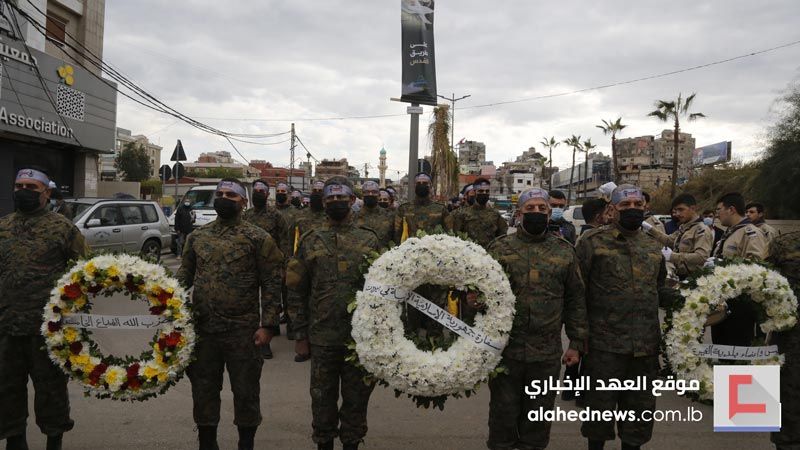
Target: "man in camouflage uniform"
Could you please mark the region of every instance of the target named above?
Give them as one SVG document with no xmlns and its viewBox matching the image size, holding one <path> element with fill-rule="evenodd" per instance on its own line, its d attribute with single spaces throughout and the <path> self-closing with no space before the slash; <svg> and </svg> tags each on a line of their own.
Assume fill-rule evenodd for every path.
<svg viewBox="0 0 800 450">
<path fill-rule="evenodd" d="M 549 197 L 545 189 L 535 188 L 522 193 L 517 204 L 518 227 L 516 233 L 499 237 L 492 242 L 488 250 L 501 264 L 507 273 L 516 299 L 516 312 L 508 344 L 504 350 L 501 364 L 509 369 L 509 373 L 497 376 L 488 383 L 491 393 L 489 419 L 489 438 L 486 445 L 491 449 L 544 449 L 549 443 L 551 423 L 546 421 L 532 422 L 527 419 L 528 411 L 554 408 L 556 392 L 550 392 L 532 399 L 522 390 L 534 380 L 558 379 L 562 361 L 568 365 L 576 365 L 588 334 L 583 282 L 580 277 L 575 250 L 569 243 L 546 232 L 549 213 Z M 562 358 L 561 330 L 563 321 L 570 344 Z"/>
<path fill-rule="evenodd" d="M 502 217 L 498 211 L 493 208 L 487 207 L 490 193 L 490 184 L 488 180 L 480 177 L 473 185 L 476 193 L 475 202 L 472 206 L 466 207 L 461 210 L 456 214 L 453 214 L 453 231 L 456 233 L 464 233 L 473 241 L 485 248 L 487 248 L 490 242 L 496 238 L 507 234 L 508 226 L 507 222 Z"/>
<path fill-rule="evenodd" d="M 702 268 L 711 253 L 713 244 L 713 233 L 703 222 L 697 211 L 697 202 L 691 194 L 681 194 L 673 200 L 671 208 L 680 225 L 677 231 L 671 234 L 667 235 L 646 222 L 642 223 L 642 228 L 664 246 L 662 253 L 666 262 L 673 266 L 678 277 L 683 279 Z"/>
<path fill-rule="evenodd" d="M 40 332 L 43 310 L 57 279 L 66 271 L 68 262 L 84 257 L 88 252 L 83 236 L 70 220 L 45 208 L 50 196 L 49 178 L 43 170 L 35 168 L 24 168 L 17 173 L 14 188 L 15 212 L 0 219 L 0 397 L 3 406 L 0 410 L 0 440 L 6 439 L 6 448 L 16 450 L 27 449 L 26 434 L 28 411 L 27 383 L 30 376 L 35 390 L 34 409 L 37 425 L 47 437 L 47 450 L 61 449 L 62 434 L 72 429 L 74 424 L 69 415 L 69 400 L 67 390 L 67 377 L 49 358 Z"/>
<path fill-rule="evenodd" d="M 659 366 L 658 352 L 661 339 L 658 308 L 675 300 L 675 292 L 665 287 L 666 271 L 660 245 L 642 231 L 641 225 L 644 219 L 644 199 L 640 189 L 632 185 L 621 185 L 614 190 L 611 200 L 614 210 L 613 224 L 585 232 L 577 248 L 581 271 L 586 288 L 586 300 L 589 329 L 587 364 L 587 374 L 592 380 L 627 379 L 635 380 L 637 376 L 646 376 L 649 383 L 658 376 Z M 589 390 L 586 394 L 586 405 L 593 410 L 614 410 L 618 408 L 637 412 L 638 418 L 643 410 L 655 410 L 656 402 L 649 385 L 644 391 L 607 391 Z M 616 423 L 623 450 L 637 449 L 652 438 L 653 421 L 621 421 Z M 581 433 L 589 439 L 589 450 L 603 449 L 605 441 L 615 439 L 615 422 L 587 421 L 582 424 Z"/>
<path fill-rule="evenodd" d="M 282 182 L 278 182 L 275 187 L 276 193 L 275 206 L 277 210 L 283 214 L 285 212 L 290 210 L 292 206 L 290 202 L 289 195 L 289 187 L 286 183 Z"/>
<path fill-rule="evenodd" d="M 392 198 L 391 200 L 391 195 L 387 189 L 381 189 L 379 195 L 378 205 L 382 208 L 387 210 L 393 218 L 394 212 L 391 208 Z M 392 221 L 392 227 L 393 225 L 393 219 Z"/>
<path fill-rule="evenodd" d="M 781 396 L 781 431 L 771 434 L 771 441 L 776 444 L 777 450 L 800 450 L 800 326 L 796 326 L 790 330 L 776 335 L 779 349 L 786 357 L 786 362 L 781 368 L 780 388 Z M 788 280 L 795 295 L 800 296 L 800 231 L 795 231 L 775 238 L 770 246 L 769 255 L 767 259 Z"/>
<path fill-rule="evenodd" d="M 549 231 L 562 238 L 574 245 L 577 238 L 576 230 L 574 225 L 563 217 L 564 212 L 568 208 L 565 194 L 559 190 L 551 190 L 549 193 L 551 214 L 549 222 Z"/>
<path fill-rule="evenodd" d="M 754 225 L 762 231 L 767 239 L 768 245 L 776 237 L 780 236 L 780 232 L 770 225 L 765 222 L 765 209 L 763 204 L 755 202 L 753 202 L 746 205 L 746 216 L 751 222 Z"/>
<path fill-rule="evenodd" d="M 351 338 L 350 315 L 346 309 L 363 283 L 362 267 L 366 255 L 379 248 L 378 238 L 373 231 L 355 226 L 350 219 L 352 205 L 355 199 L 351 184 L 345 177 L 333 177 L 324 184 L 324 202 L 329 221 L 325 226 L 311 230 L 302 236 L 296 254 L 289 264 L 287 274 L 290 312 L 297 340 L 298 353 L 305 351 L 302 346 L 311 344 L 311 370 L 310 391 L 312 403 L 312 436 L 319 449 L 333 449 L 333 441 L 338 435 L 346 450 L 356 450 L 367 432 L 367 405 L 374 386 L 363 383 L 364 372 L 345 360 L 348 354 L 347 345 Z M 340 384 L 342 405 L 338 407 Z"/>
<path fill-rule="evenodd" d="M 298 191 L 293 191 L 290 199 L 289 188 L 288 184 L 279 181 L 276 185 L 276 209 L 283 218 L 287 228 L 286 233 L 282 238 L 283 246 L 281 249 L 284 254 L 287 264 L 292 252 L 292 243 L 293 236 L 290 235 L 292 231 L 289 224 L 294 223 L 295 214 L 299 211 L 298 207 L 301 203 L 302 194 Z M 292 326 L 289 321 L 287 312 L 288 308 L 287 303 L 288 293 L 284 279 L 281 290 L 281 313 L 280 323 L 287 323 L 287 339 L 293 340 Z"/>
<path fill-rule="evenodd" d="M 286 222 L 283 216 L 278 210 L 267 203 L 269 195 L 269 184 L 264 180 L 259 179 L 252 182 L 252 196 L 253 208 L 246 210 L 242 213 L 242 220 L 250 223 L 260 228 L 269 233 L 282 253 L 286 255 L 288 251 L 288 230 Z M 273 354 L 269 343 L 261 347 L 262 355 L 264 359 L 272 359 Z M 277 325 L 269 330 L 273 336 L 280 336 L 280 326 Z"/>
<path fill-rule="evenodd" d="M 297 209 L 301 209 L 303 206 L 303 197 L 302 192 L 296 189 L 294 189 L 293 191 L 292 189 L 290 203 L 293 207 Z"/>
<path fill-rule="evenodd" d="M 355 216 L 355 222 L 357 226 L 368 228 L 374 231 L 378 236 L 381 248 L 389 248 L 393 242 L 393 235 L 394 219 L 393 214 L 386 209 L 378 206 L 380 191 L 379 185 L 373 181 L 368 181 L 363 184 L 362 189 L 364 205 Z"/>
<path fill-rule="evenodd" d="M 722 259 L 740 258 L 762 260 L 767 256 L 768 246 L 766 236 L 744 216 L 745 212 L 745 200 L 739 193 L 728 193 L 718 199 L 716 211 L 722 225 L 728 227 L 714 250 L 714 257 Z M 715 344 L 727 345 L 750 346 L 755 336 L 755 312 L 749 303 L 739 303 L 734 300 L 728 302 L 728 314 L 724 321 L 712 327 L 712 339 Z"/>
<path fill-rule="evenodd" d="M 432 180 L 428 174 L 420 173 L 415 178 L 415 198 L 413 203 L 403 203 L 397 210 L 394 221 L 394 230 L 393 234 L 398 243 L 402 243 L 406 238 L 416 236 L 417 231 L 421 230 L 429 234 L 433 233 L 438 229 L 446 231 L 451 229 L 451 223 L 448 217 L 448 211 L 444 204 L 433 202 L 430 198 Z"/>
<path fill-rule="evenodd" d="M 272 334 L 269 330 L 278 325 L 277 313 L 283 256 L 274 240 L 266 231 L 241 219 L 246 200 L 246 192 L 240 181 L 233 179 L 223 179 L 218 185 L 215 193 L 214 208 L 219 216 L 215 221 L 194 231 L 187 239 L 178 278 L 186 287 L 193 287 L 193 300 L 198 340 L 194 352 L 195 360 L 188 369 L 194 407 L 193 416 L 199 432 L 201 450 L 217 450 L 216 433 L 220 415 L 220 393 L 222 386 L 224 369 L 227 368 L 234 399 L 234 422 L 239 432 L 239 449 L 253 449 L 256 430 L 262 419 L 259 400 L 260 379 L 263 362 L 258 347 L 269 344 Z"/>
</svg>

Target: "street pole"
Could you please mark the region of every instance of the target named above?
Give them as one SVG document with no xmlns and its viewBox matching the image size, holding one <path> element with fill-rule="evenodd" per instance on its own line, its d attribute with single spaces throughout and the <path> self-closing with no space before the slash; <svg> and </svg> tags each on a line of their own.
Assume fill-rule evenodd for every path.
<svg viewBox="0 0 800 450">
<path fill-rule="evenodd" d="M 413 103 L 410 107 L 407 108 L 407 113 L 411 115 L 410 122 L 410 136 L 409 151 L 408 174 L 408 201 L 413 203 L 415 195 L 414 188 L 415 178 L 417 174 L 418 158 L 419 132 L 419 116 L 422 112 L 422 108 L 417 103 Z"/>
<path fill-rule="evenodd" d="M 465 99 L 472 95 L 466 95 L 459 98 L 455 98 L 454 92 L 450 98 L 440 95 L 436 95 L 441 98 L 442 98 L 451 102 L 451 150 L 455 153 L 454 131 L 455 126 L 455 104 L 457 101 Z"/>
<path fill-rule="evenodd" d="M 295 125 L 293 122 L 291 125 L 291 133 L 290 156 L 290 166 L 289 175 L 287 181 L 291 188 L 293 184 L 292 181 L 294 169 L 295 149 Z M 304 183 L 304 177 L 303 179 L 303 185 Z"/>
</svg>

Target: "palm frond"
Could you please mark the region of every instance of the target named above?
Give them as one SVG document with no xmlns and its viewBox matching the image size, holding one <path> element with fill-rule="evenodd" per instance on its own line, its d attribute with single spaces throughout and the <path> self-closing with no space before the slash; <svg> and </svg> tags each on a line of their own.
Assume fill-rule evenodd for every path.
<svg viewBox="0 0 800 450">
<path fill-rule="evenodd" d="M 693 121 L 699 118 L 704 118 L 706 117 L 705 114 L 701 113 L 693 113 L 688 116 L 689 121 Z"/>
</svg>

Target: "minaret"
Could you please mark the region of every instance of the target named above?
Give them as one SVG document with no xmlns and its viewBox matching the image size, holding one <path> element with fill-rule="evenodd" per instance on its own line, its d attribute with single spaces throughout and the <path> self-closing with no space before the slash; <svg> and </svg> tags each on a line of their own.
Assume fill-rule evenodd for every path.
<svg viewBox="0 0 800 450">
<path fill-rule="evenodd" d="M 386 151 L 383 147 L 380 151 L 380 156 L 379 160 L 380 162 L 378 166 L 380 177 L 380 187 L 385 189 L 386 185 L 385 178 L 385 174 L 387 169 L 386 160 Z"/>
</svg>

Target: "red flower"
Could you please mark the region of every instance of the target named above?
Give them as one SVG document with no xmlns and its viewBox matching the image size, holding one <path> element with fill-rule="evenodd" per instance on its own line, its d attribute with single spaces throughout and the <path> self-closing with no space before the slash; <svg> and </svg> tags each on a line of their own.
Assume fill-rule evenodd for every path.
<svg viewBox="0 0 800 450">
<path fill-rule="evenodd" d="M 97 294 L 99 292 L 103 289 L 103 286 L 99 284 L 93 284 L 87 288 L 87 291 L 93 294 Z"/>
<path fill-rule="evenodd" d="M 67 298 L 71 300 L 75 300 L 83 295 L 80 285 L 72 283 L 64 287 L 64 293 Z"/>
<path fill-rule="evenodd" d="M 161 291 L 158 295 L 158 299 L 162 305 L 166 305 L 168 300 L 173 297 L 173 294 L 165 291 Z"/>
<path fill-rule="evenodd" d="M 166 337 L 166 341 L 167 346 L 172 347 L 174 347 L 178 345 L 180 341 L 181 335 L 179 332 L 172 332 Z"/>
<path fill-rule="evenodd" d="M 58 314 L 61 312 L 61 308 L 59 306 L 55 305 L 52 308 L 53 313 Z"/>
<path fill-rule="evenodd" d="M 90 384 L 94 385 L 98 384 L 99 380 L 102 375 L 106 370 L 108 366 L 104 363 L 101 363 L 96 366 L 88 376 Z"/>
<path fill-rule="evenodd" d="M 153 315 L 160 315 L 166 310 L 166 306 L 160 305 L 158 306 L 153 306 L 149 308 L 150 313 Z"/>
<path fill-rule="evenodd" d="M 81 342 L 74 342 L 70 344 L 69 349 L 70 347 L 70 352 L 76 355 L 77 355 L 81 352 L 83 347 Z"/>
<path fill-rule="evenodd" d="M 50 321 L 52 322 L 48 322 L 48 330 L 53 333 L 61 329 L 61 322 L 54 322 Z"/>
<path fill-rule="evenodd" d="M 138 377 L 138 372 L 141 366 L 137 363 L 135 363 L 128 367 L 126 371 L 128 379 L 134 378 Z"/>
</svg>

